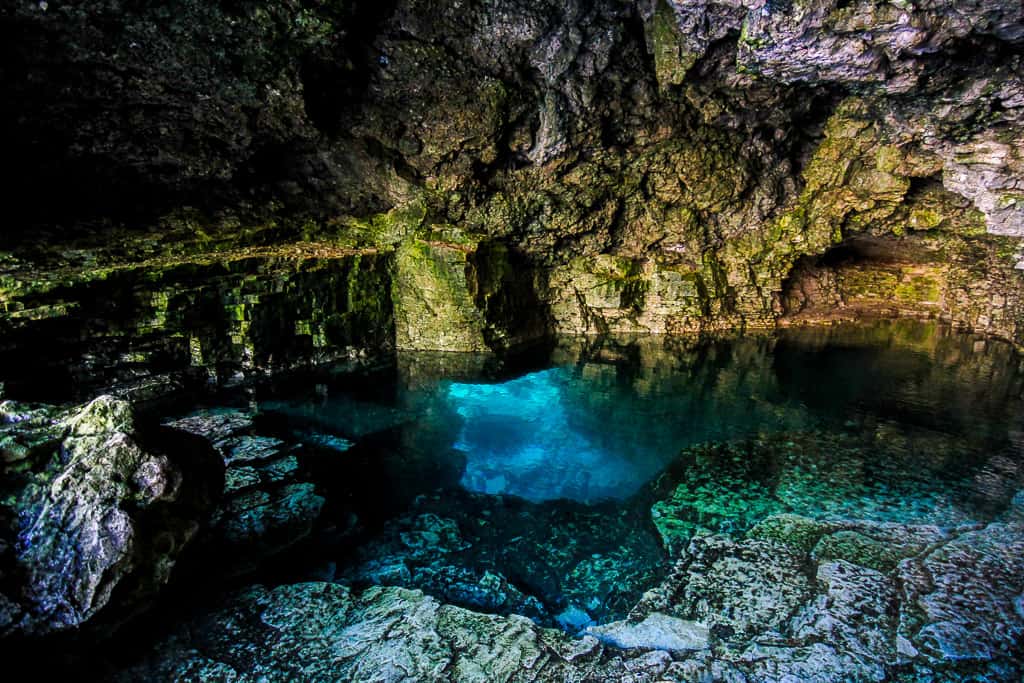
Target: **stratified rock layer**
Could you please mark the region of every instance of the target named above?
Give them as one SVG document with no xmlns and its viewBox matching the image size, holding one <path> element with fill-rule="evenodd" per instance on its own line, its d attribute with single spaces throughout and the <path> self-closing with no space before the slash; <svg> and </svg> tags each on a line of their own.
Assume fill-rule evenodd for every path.
<svg viewBox="0 0 1024 683">
<path fill-rule="evenodd" d="M 1022 17 L 1018 2 L 729 1 L 539 2 L 476 0 L 456 6 L 433 0 L 213 7 L 200 3 L 115 9 L 100 1 L 67 7 L 21 1 L 0 12 L 7 68 L 0 128 L 19 170 L 0 270 L 3 378 L 24 394 L 29 375 L 47 371 L 71 391 L 135 382 L 147 374 L 187 382 L 222 381 L 312 362 L 372 357 L 390 349 L 496 350 L 553 332 L 676 332 L 883 315 L 936 318 L 1019 342 L 1024 338 L 1024 253 Z M 43 344 L 55 362 L 27 359 L 23 349 Z"/>
<path fill-rule="evenodd" d="M 975 680 L 1012 681 L 1021 675 L 1019 652 L 1024 620 L 1016 606 L 1024 593 L 1023 527 L 1012 512 L 1007 520 L 974 529 L 962 529 L 901 561 L 897 569 L 883 572 L 852 560 L 811 561 L 802 546 L 802 534 L 777 533 L 776 540 L 735 540 L 720 536 L 696 538 L 668 578 L 639 602 L 629 620 L 589 629 L 589 635 L 574 639 L 561 632 L 541 629 L 525 618 L 477 614 L 401 588 L 371 588 L 357 594 L 343 585 L 309 583 L 269 589 L 257 586 L 227 598 L 222 605 L 162 642 L 153 656 L 120 676 L 125 680 L 203 680 L 226 677 L 233 680 L 310 680 L 405 681 L 422 680 L 481 681 L 692 680 L 693 676 L 732 681 L 792 681 Z M 892 525 L 886 530 L 903 547 L 930 530 Z M 768 526 L 802 531 L 813 519 L 768 519 Z"/>
</svg>

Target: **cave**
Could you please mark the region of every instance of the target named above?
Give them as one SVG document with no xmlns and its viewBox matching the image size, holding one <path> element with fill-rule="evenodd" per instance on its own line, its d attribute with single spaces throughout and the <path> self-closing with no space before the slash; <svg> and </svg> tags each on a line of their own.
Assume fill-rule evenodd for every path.
<svg viewBox="0 0 1024 683">
<path fill-rule="evenodd" d="M 867 238 L 855 237 L 844 241 L 820 255 L 800 257 L 783 283 L 780 299 L 783 320 L 790 322 L 823 318 L 844 319 L 907 318 L 939 319 L 952 324 L 955 317 L 946 299 L 953 296 L 944 289 L 952 279 L 947 271 L 949 265 L 924 247 L 896 238 Z M 967 320 L 955 320 L 959 325 L 971 326 Z"/>
<path fill-rule="evenodd" d="M 1024 9 L 1019 1 L 881 3 L 870 0 L 467 0 L 143 2 L 13 0 L 0 7 L 0 134 L 6 162 L 0 256 L 0 664 L 7 675 L 109 681 L 756 681 L 1020 681 L 1024 675 L 1024 92 Z"/>
</svg>

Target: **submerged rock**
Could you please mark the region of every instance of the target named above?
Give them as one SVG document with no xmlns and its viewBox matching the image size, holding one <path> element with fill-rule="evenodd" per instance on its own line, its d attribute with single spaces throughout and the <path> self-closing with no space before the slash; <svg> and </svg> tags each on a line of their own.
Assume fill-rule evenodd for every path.
<svg viewBox="0 0 1024 683">
<path fill-rule="evenodd" d="M 928 552 L 900 564 L 896 573 L 902 593 L 899 626 L 899 634 L 913 645 L 914 658 L 940 666 L 966 662 L 986 662 L 1016 656 L 1024 638 L 1024 523 L 992 523 L 981 529 L 966 532 Z"/>
<path fill-rule="evenodd" d="M 837 683 L 852 681 L 1016 681 L 1024 671 L 1017 656 L 1024 628 L 1020 604 L 1024 529 L 1010 510 L 1007 519 L 971 530 L 943 532 L 933 527 L 849 521 L 819 524 L 787 515 L 762 521 L 754 531 L 759 538 L 696 537 L 676 562 L 673 573 L 640 600 L 628 619 L 587 628 L 581 638 L 542 628 L 521 617 L 478 614 L 405 589 L 381 587 L 358 593 L 349 587 L 327 584 L 301 584 L 270 589 L 257 586 L 227 598 L 221 605 L 181 627 L 132 668 L 121 673 L 121 679 L 178 680 L 223 675 L 239 678 L 382 681 L 442 680 L 577 681 L 617 680 L 630 681 L 699 680 Z M 816 561 L 812 556 L 820 534 L 839 534 L 854 528 L 908 556 L 887 572 L 841 559 Z M 581 624 L 587 612 L 572 607 L 559 616 L 559 621 Z M 461 546 L 449 532 L 434 535 L 439 546 Z M 795 544 L 781 529 L 797 530 Z M 446 529 L 438 519 L 422 527 Z"/>
<path fill-rule="evenodd" d="M 253 424 L 253 413 L 245 411 L 232 409 L 214 409 L 197 411 L 187 416 L 165 422 L 166 426 L 188 432 L 204 438 L 215 444 L 225 440 L 236 434 L 242 433 L 252 428 Z"/>
<path fill-rule="evenodd" d="M 660 612 L 686 619 L 697 619 L 716 632 L 748 637 L 783 628 L 789 618 L 813 593 L 813 584 L 806 570 L 807 556 L 769 542 L 750 540 L 737 543 L 723 536 L 696 537 L 689 545 L 665 582 L 647 593 L 631 613 L 631 618 L 638 619 L 647 613 Z"/>
<path fill-rule="evenodd" d="M 625 621 L 614 622 L 606 625 L 589 627 L 585 632 L 609 644 L 622 649 L 634 649 L 639 648 L 677 652 L 706 649 L 709 644 L 709 629 L 702 624 L 659 613 L 650 613 L 642 620 L 636 623 Z"/>
<path fill-rule="evenodd" d="M 525 619 L 478 615 L 463 609 L 442 605 L 418 592 L 397 588 L 372 588 L 358 595 L 344 586 L 328 584 L 300 584 L 269 589 L 258 586 L 231 597 L 222 609 L 206 617 L 196 639 L 183 629 L 161 648 L 160 654 L 126 674 L 121 680 L 206 680 L 217 678 L 324 681 L 329 680 L 360 680 L 399 681 L 442 680 L 482 681 L 535 679 L 563 673 L 567 667 L 558 655 L 559 637 L 548 637 Z"/>
<path fill-rule="evenodd" d="M 610 508 L 594 509 L 565 501 L 540 504 L 451 491 L 418 500 L 410 513 L 393 520 L 354 550 L 354 563 L 340 572 L 338 579 L 356 584 L 394 585 L 423 590 L 436 597 L 468 608 L 504 614 L 522 614 L 546 626 L 565 624 L 574 632 L 591 623 L 623 618 L 644 589 L 656 581 L 662 572 L 657 563 L 662 559 L 653 532 L 633 526 L 638 518 L 628 512 L 612 513 Z"/>
<path fill-rule="evenodd" d="M 277 437 L 255 433 L 254 414 L 243 410 L 216 408 L 198 411 L 165 424 L 202 437 L 220 454 L 225 465 L 224 496 L 211 516 L 210 528 L 205 538 L 204 551 L 229 573 L 239 573 L 253 570 L 264 560 L 307 539 L 311 534 L 327 499 L 317 493 L 313 483 L 300 480 L 301 467 L 297 454 L 301 446 Z"/>
<path fill-rule="evenodd" d="M 325 502 L 323 497 L 315 493 L 315 487 L 311 482 L 289 483 L 283 487 L 252 491 L 229 497 L 215 512 L 211 521 L 212 531 L 218 543 L 218 552 L 230 558 L 236 563 L 241 563 L 245 557 L 251 562 L 273 555 L 305 539 L 309 536 Z"/>
</svg>

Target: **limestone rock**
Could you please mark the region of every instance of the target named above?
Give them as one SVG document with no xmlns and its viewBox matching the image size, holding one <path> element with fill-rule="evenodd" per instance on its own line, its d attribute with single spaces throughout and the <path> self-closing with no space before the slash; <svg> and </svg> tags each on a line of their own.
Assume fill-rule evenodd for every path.
<svg viewBox="0 0 1024 683">
<path fill-rule="evenodd" d="M 631 618 L 640 619 L 642 615 L 657 611 L 703 623 L 710 628 L 748 636 L 784 627 L 790 614 L 807 601 L 813 591 L 813 585 L 805 573 L 805 558 L 800 554 L 770 542 L 750 540 L 736 543 L 722 536 L 695 537 L 668 577 L 660 586 L 648 592 L 631 613 Z"/>
<path fill-rule="evenodd" d="M 315 485 L 305 482 L 287 484 L 278 488 L 258 489 L 235 495 L 224 501 L 215 513 L 212 520 L 212 532 L 218 539 L 218 550 L 240 564 L 245 558 L 250 562 L 275 554 L 303 540 L 309 536 L 325 502 L 323 497 L 315 493 Z"/>
<path fill-rule="evenodd" d="M 483 337 L 484 317 L 471 297 L 466 279 L 468 250 L 460 245 L 437 245 L 414 241 L 403 245 L 397 252 L 392 296 L 395 303 L 396 347 L 401 350 L 488 351 Z"/>
<path fill-rule="evenodd" d="M 647 615 L 643 620 L 637 623 L 622 621 L 587 628 L 586 632 L 609 644 L 622 649 L 642 648 L 674 652 L 698 650 L 708 647 L 709 637 L 708 628 L 701 624 L 655 612 Z"/>
<path fill-rule="evenodd" d="M 901 563 L 897 571 L 903 590 L 899 632 L 925 660 L 940 663 L 997 659 L 1008 654 L 1008 649 L 1024 635 L 1024 616 L 1020 608 L 1020 597 L 1024 591 L 1024 526 L 1018 523 L 992 523 L 981 529 L 964 533 L 924 555 Z"/>
<path fill-rule="evenodd" d="M 256 433 L 253 413 L 234 409 L 201 410 L 169 422 L 168 426 L 201 436 L 220 454 L 225 465 L 224 496 L 211 516 L 210 527 L 204 538 L 203 551 L 230 575 L 253 570 L 264 560 L 306 540 L 310 535 L 326 501 L 316 490 L 314 483 L 299 480 L 301 450 L 299 445 L 274 436 Z"/>
<path fill-rule="evenodd" d="M 924 56 L 941 49 L 947 44 L 971 34 L 989 34 L 1004 40 L 1019 41 L 1024 35 L 1024 15 L 1018 3 L 1005 0 L 988 0 L 967 6 L 944 0 L 913 5 L 866 2 L 841 3 L 834 0 L 802 0 L 790 3 L 753 2 L 744 23 L 740 44 L 739 63 L 764 75 L 781 80 L 835 81 L 847 84 L 875 84 L 889 91 L 907 91 L 914 87 L 924 66 Z"/>
<path fill-rule="evenodd" d="M 0 405 L 0 464 L 4 472 L 32 464 L 25 462 L 50 455 L 60 443 L 66 431 L 66 427 L 61 421 L 62 411 L 51 406 L 23 404 L 12 401 L 3 401 Z"/>
<path fill-rule="evenodd" d="M 525 619 L 484 616 L 441 604 L 416 592 L 394 588 L 372 588 L 359 595 L 342 586 L 327 584 L 302 584 L 269 590 L 258 586 L 232 598 L 222 611 L 210 615 L 202 642 L 191 642 L 186 632 L 180 633 L 162 655 L 127 675 L 161 680 L 186 675 L 200 679 L 226 670 L 239 679 L 262 676 L 270 680 L 301 679 L 312 681 L 340 679 L 394 681 L 439 680 L 482 681 L 535 679 L 566 671 L 553 646 Z"/>
<path fill-rule="evenodd" d="M 100 396 L 88 404 L 79 412 L 66 422 L 72 436 L 79 437 L 96 436 L 115 432 L 130 433 L 134 431 L 134 417 L 130 405 L 126 402 L 110 396 Z"/>
<path fill-rule="evenodd" d="M 165 422 L 166 426 L 188 432 L 204 438 L 213 443 L 217 443 L 239 433 L 243 433 L 253 427 L 252 414 L 248 412 L 239 410 L 211 410 L 195 412 L 187 416 Z"/>
<path fill-rule="evenodd" d="M 187 473 L 181 469 L 182 457 L 154 452 L 140 445 L 133 434 L 134 422 L 130 405 L 104 395 L 86 406 L 65 421 L 66 437 L 60 446 L 62 461 L 48 482 L 27 487 L 19 504 L 21 511 L 16 556 L 26 579 L 22 594 L 25 616 L 12 626 L 29 633 L 42 634 L 80 627 L 106 608 L 116 588 L 119 600 L 112 606 L 121 618 L 148 600 L 169 578 L 177 557 L 198 529 L 210 501 L 209 482 L 200 481 L 204 471 L 200 466 Z"/>
</svg>

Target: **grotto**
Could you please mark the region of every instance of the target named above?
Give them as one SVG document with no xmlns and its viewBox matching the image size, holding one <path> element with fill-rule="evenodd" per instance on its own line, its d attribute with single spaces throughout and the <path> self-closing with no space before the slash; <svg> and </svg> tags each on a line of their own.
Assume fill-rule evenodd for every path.
<svg viewBox="0 0 1024 683">
<path fill-rule="evenodd" d="M 1016 683 L 1024 678 L 1024 4 L 1012 0 L 7 0 L 0 4 L 0 139 L 5 167 L 0 238 L 0 654 L 5 680 L 188 681 L 565 681 Z"/>
</svg>

